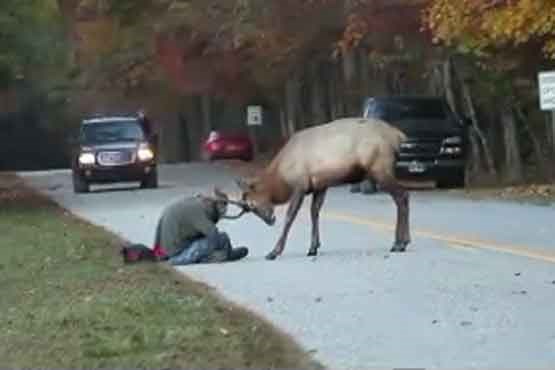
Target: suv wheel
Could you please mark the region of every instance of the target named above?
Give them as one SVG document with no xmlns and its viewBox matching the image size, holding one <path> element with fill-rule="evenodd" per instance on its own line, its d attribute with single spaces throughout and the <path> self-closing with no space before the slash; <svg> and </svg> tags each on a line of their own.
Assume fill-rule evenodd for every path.
<svg viewBox="0 0 555 370">
<path fill-rule="evenodd" d="M 465 171 L 463 170 L 459 170 L 455 172 L 454 172 L 449 176 L 442 179 L 438 180 L 438 188 L 444 189 L 463 188 L 464 188 L 465 184 Z"/>
<path fill-rule="evenodd" d="M 151 189 L 159 187 L 158 186 L 158 180 L 157 171 L 155 170 L 145 177 L 141 182 L 141 188 L 147 188 Z"/>
<path fill-rule="evenodd" d="M 75 173 L 73 173 L 73 183 L 74 193 L 88 193 L 90 190 L 89 184 L 82 177 Z"/>
<path fill-rule="evenodd" d="M 377 186 L 374 182 L 368 179 L 366 179 L 359 183 L 353 184 L 350 187 L 350 192 L 353 193 L 372 194 L 377 192 L 378 191 Z"/>
<path fill-rule="evenodd" d="M 362 194 L 372 194 L 377 192 L 378 191 L 376 183 L 371 180 L 367 179 L 361 183 L 361 190 Z"/>
</svg>

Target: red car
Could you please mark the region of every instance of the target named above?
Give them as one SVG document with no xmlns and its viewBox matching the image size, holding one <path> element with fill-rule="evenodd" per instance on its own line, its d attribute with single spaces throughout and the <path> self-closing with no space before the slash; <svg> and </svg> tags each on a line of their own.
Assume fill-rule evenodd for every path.
<svg viewBox="0 0 555 370">
<path fill-rule="evenodd" d="M 251 140 L 248 135 L 234 134 L 226 134 L 216 131 L 212 131 L 202 145 L 203 158 L 206 160 L 229 159 L 238 159 L 246 161 L 251 161 L 253 158 L 253 145 Z"/>
</svg>

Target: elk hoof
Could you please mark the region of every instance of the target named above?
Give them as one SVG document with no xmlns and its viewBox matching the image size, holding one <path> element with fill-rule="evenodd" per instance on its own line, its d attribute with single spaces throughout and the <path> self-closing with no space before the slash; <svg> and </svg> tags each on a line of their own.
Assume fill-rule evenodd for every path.
<svg viewBox="0 0 555 370">
<path fill-rule="evenodd" d="M 272 251 L 271 253 L 270 251 L 270 253 L 266 255 L 265 259 L 268 260 L 275 260 L 277 257 L 277 253 Z"/>
<path fill-rule="evenodd" d="M 316 248 L 312 248 L 308 250 L 307 256 L 310 257 L 317 256 L 318 252 L 318 249 Z"/>
<path fill-rule="evenodd" d="M 407 242 L 395 242 L 393 246 L 390 251 L 390 252 L 395 253 L 401 253 L 405 252 L 408 244 Z"/>
</svg>

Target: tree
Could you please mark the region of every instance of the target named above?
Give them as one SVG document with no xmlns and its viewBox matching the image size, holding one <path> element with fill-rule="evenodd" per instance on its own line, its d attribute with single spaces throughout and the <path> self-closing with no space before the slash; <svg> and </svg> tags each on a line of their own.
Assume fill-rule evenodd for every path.
<svg viewBox="0 0 555 370">
<path fill-rule="evenodd" d="M 477 100 L 490 111 L 494 112 L 493 119 L 501 123 L 499 131 L 503 145 L 504 172 L 508 182 L 520 182 L 523 177 L 523 158 L 522 143 L 526 137 L 531 141 L 536 164 L 545 173 L 547 168 L 542 157 L 543 148 L 539 138 L 545 134 L 538 134 L 538 129 L 531 125 L 527 116 L 523 113 L 524 109 L 538 110 L 536 98 L 523 100 L 522 95 L 536 95 L 537 70 L 548 64 L 552 65 L 555 58 L 555 2 L 547 0 L 493 0 L 489 1 L 469 0 L 460 1 L 432 0 L 423 15 L 424 30 L 430 32 L 436 43 L 451 47 L 454 53 L 466 55 L 479 70 L 473 72 L 478 83 L 474 94 L 482 95 Z M 521 130 L 527 135 L 519 135 Z M 497 110 L 493 107 L 504 107 Z"/>
<path fill-rule="evenodd" d="M 424 23 L 432 32 L 436 40 L 443 42 L 448 45 L 455 45 L 462 51 L 471 52 L 477 55 L 488 55 L 507 47 L 518 47 L 530 43 L 541 46 L 545 56 L 555 60 L 555 3 L 550 0 L 465 0 L 461 1 L 439 0 L 432 0 L 424 15 Z"/>
<path fill-rule="evenodd" d="M 63 62 L 65 46 L 63 42 L 61 30 L 57 25 L 60 21 L 56 0 L 30 0 L 26 1 L 14 0 L 4 0 L 0 13 L 0 87 L 7 87 L 19 79 L 32 79 L 41 75 L 45 68 L 49 68 Z"/>
</svg>

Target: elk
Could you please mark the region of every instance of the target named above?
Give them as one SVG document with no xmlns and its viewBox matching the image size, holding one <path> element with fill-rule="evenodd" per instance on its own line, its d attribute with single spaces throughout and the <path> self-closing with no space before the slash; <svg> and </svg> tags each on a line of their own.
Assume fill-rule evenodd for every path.
<svg viewBox="0 0 555 370">
<path fill-rule="evenodd" d="M 306 196 L 312 195 L 311 214 L 312 227 L 311 242 L 307 255 L 316 256 L 320 247 L 319 216 L 328 188 L 362 181 L 366 178 L 370 178 L 392 197 L 397 209 L 397 218 L 394 243 L 390 252 L 404 252 L 410 242 L 409 225 L 409 195 L 407 190 L 399 184 L 394 173 L 396 157 L 402 142 L 407 139 L 404 133 L 382 120 L 359 118 L 343 118 L 318 126 L 312 127 L 299 131 L 290 138 L 265 169 L 255 177 L 235 180 L 241 191 L 240 200 L 235 204 L 241 204 L 245 210 L 251 211 L 269 226 L 273 226 L 276 220 L 274 213 L 275 207 L 289 203 L 282 232 L 273 249 L 266 255 L 266 259 L 273 260 L 283 253 L 289 231 Z"/>
</svg>

